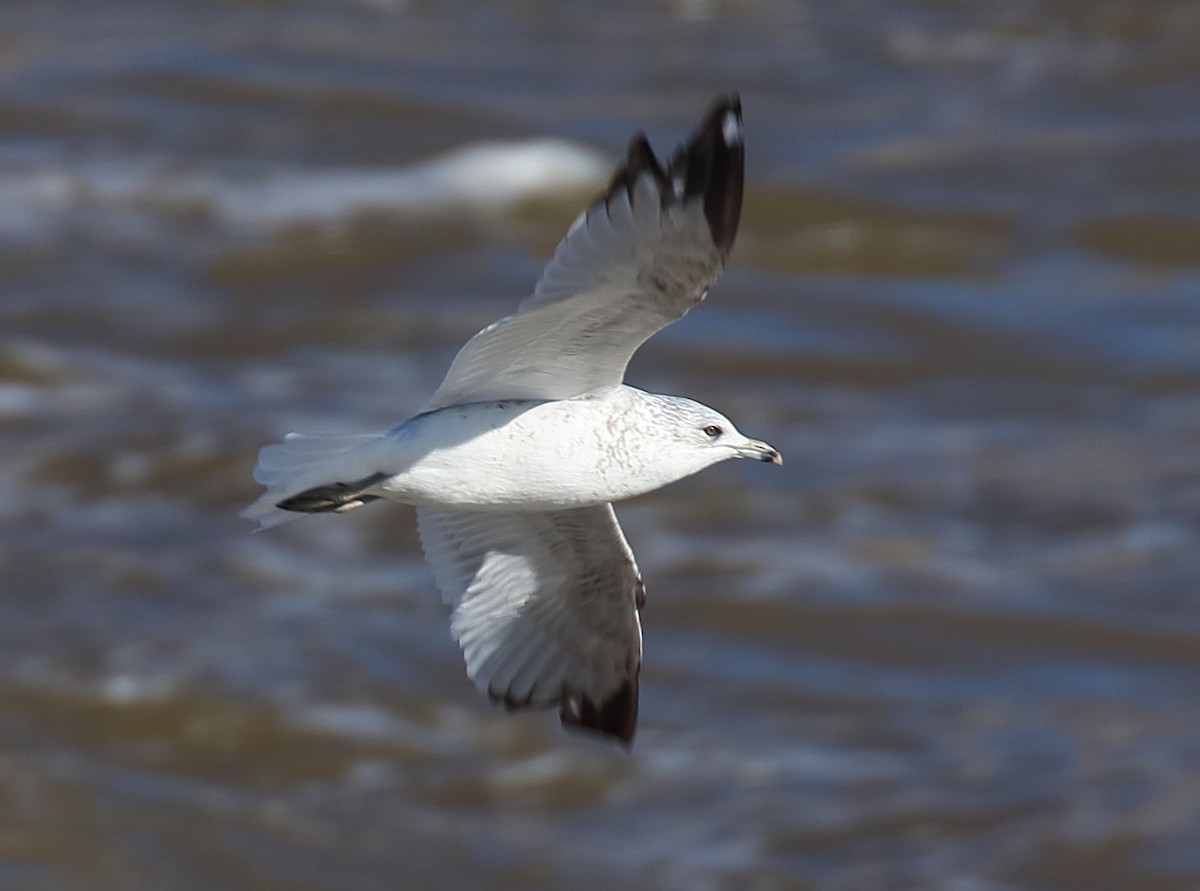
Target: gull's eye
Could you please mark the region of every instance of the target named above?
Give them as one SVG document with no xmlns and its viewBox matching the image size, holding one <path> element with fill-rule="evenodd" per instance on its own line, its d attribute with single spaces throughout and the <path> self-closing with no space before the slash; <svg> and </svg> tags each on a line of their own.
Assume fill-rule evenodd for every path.
<svg viewBox="0 0 1200 891">
<path fill-rule="evenodd" d="M 720 436 L 723 431 L 721 427 L 716 425 L 709 425 L 703 428 L 703 432 L 710 438 L 716 438 Z"/>
</svg>

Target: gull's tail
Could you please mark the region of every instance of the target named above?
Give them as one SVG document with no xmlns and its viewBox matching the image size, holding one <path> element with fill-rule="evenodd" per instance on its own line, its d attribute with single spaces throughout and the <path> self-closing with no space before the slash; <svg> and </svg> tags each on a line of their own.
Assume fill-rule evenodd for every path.
<svg viewBox="0 0 1200 891">
<path fill-rule="evenodd" d="M 304 434 L 290 433 L 282 442 L 266 446 L 259 453 L 253 479 L 268 488 L 264 494 L 241 512 L 241 516 L 258 522 L 261 528 L 268 528 L 316 511 L 344 511 L 376 499 L 365 491 L 387 477 L 371 466 L 371 449 L 365 447 L 382 440 L 382 434 Z"/>
</svg>

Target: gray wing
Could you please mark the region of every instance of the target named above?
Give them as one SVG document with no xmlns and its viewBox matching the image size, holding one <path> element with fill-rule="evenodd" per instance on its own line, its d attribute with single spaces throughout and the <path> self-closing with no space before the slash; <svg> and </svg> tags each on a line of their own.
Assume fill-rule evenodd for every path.
<svg viewBox="0 0 1200 891">
<path fill-rule="evenodd" d="M 640 575 L 611 505 L 547 512 L 464 512 L 418 507 L 418 525 L 422 545 L 445 601 L 452 607 L 451 630 L 463 651 L 469 676 L 480 691 L 511 709 L 559 706 L 562 723 L 587 728 L 629 743 L 636 728 L 642 633 L 637 613 L 644 595 Z"/>
<path fill-rule="evenodd" d="M 480 331 L 462 349 L 425 410 L 470 402 L 506 399 L 563 399 L 600 387 L 620 385 L 631 355 L 648 338 L 700 302 L 719 273 L 736 234 L 742 202 L 744 157 L 740 100 L 735 95 L 716 100 L 696 133 L 672 158 L 664 171 L 643 135 L 636 136 L 606 192 L 574 222 L 533 292 L 513 314 Z"/>
</svg>

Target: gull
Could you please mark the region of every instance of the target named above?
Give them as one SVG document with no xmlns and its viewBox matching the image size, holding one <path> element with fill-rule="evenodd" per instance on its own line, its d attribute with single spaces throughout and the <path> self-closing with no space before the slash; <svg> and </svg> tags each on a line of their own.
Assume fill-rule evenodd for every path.
<svg viewBox="0 0 1200 891">
<path fill-rule="evenodd" d="M 415 505 L 421 546 L 450 614 L 451 629 L 476 688 L 509 710 L 558 707 L 561 723 L 630 745 L 637 725 L 642 639 L 639 613 L 646 600 L 642 577 L 612 503 L 652 491 L 726 459 L 743 458 L 781 464 L 778 450 L 742 434 L 722 413 L 690 399 L 649 393 L 622 383 L 628 362 L 641 343 L 700 303 L 723 268 L 736 234 L 742 205 L 744 154 L 740 99 L 732 94 L 716 98 L 694 135 L 662 166 L 642 133 L 635 136 L 605 191 L 575 220 L 531 294 L 509 315 L 479 331 L 458 353 L 442 383 L 420 413 L 381 435 L 294 434 L 261 450 L 254 477 L 267 491 L 242 513 L 265 527 L 308 513 L 343 512 L 382 499 Z"/>
</svg>

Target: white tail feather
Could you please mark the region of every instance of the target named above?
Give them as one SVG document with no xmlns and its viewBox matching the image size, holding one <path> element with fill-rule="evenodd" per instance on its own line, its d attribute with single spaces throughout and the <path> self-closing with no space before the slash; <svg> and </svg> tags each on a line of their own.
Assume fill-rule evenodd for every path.
<svg viewBox="0 0 1200 891">
<path fill-rule="evenodd" d="M 264 494 L 241 512 L 241 516 L 258 522 L 261 530 L 307 515 L 299 512 L 282 510 L 277 507 L 278 503 L 308 489 L 340 481 L 360 478 L 377 471 L 369 462 L 369 450 L 363 447 L 382 440 L 382 434 L 307 434 L 289 433 L 282 442 L 269 445 L 260 450 L 254 474 L 254 480 L 268 488 Z"/>
</svg>

